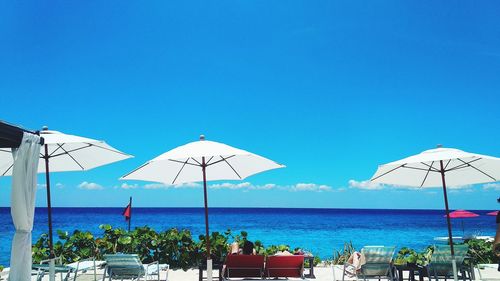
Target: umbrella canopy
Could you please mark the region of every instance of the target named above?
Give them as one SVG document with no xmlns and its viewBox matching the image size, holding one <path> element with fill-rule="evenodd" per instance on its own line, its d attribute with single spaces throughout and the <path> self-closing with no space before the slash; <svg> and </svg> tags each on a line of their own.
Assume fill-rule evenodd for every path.
<svg viewBox="0 0 500 281">
<path fill-rule="evenodd" d="M 57 131 L 42 130 L 39 135 L 44 138 L 44 142 L 47 146 L 47 152 L 44 148 L 40 153 L 40 157 L 44 159 L 47 155 L 50 160 L 50 171 L 54 172 L 69 171 L 76 171 L 89 170 L 101 166 L 126 159 L 132 156 L 115 149 L 107 144 L 103 141 L 96 140 L 78 136 L 65 134 Z M 0 148 L 0 176 L 8 176 L 12 174 L 13 159 L 10 148 Z M 39 161 L 38 172 L 42 173 L 46 171 L 45 162 Z"/>
<path fill-rule="evenodd" d="M 461 150 L 450 148 L 444 148 L 438 145 L 438 148 L 427 150 L 419 154 L 386 164 L 379 166 L 371 181 L 380 183 L 403 186 L 421 187 L 422 188 L 442 186 L 443 190 L 445 205 L 451 253 L 454 257 L 454 252 L 450 217 L 446 187 L 448 185 L 455 186 L 459 186 L 491 182 L 497 182 L 500 178 L 500 158 L 465 152 Z M 453 259 L 454 279 L 457 281 L 456 264 Z"/>
<path fill-rule="evenodd" d="M 88 170 L 132 157 L 132 156 L 115 149 L 102 141 L 66 134 L 55 131 L 51 131 L 44 127 L 40 134 L 44 141 L 44 145 L 40 152 L 40 158 L 44 160 L 39 162 L 37 172 L 46 174 L 47 202 L 50 254 L 52 258 L 50 280 L 54 280 L 53 267 L 53 259 L 54 255 L 53 246 L 53 240 L 50 185 L 50 171 L 56 172 L 69 171 L 77 171 Z M 0 176 L 8 176 L 12 174 L 13 161 L 11 149 L 0 148 Z"/>
<path fill-rule="evenodd" d="M 379 166 L 375 174 L 372 178 L 373 182 L 385 183 L 395 185 L 418 187 L 437 187 L 442 185 L 441 171 L 443 170 L 446 174 L 446 184 L 449 186 L 459 186 L 491 182 L 495 182 L 500 180 L 500 158 L 465 152 L 461 150 L 450 148 L 436 148 L 393 162 Z M 442 161 L 443 167 L 440 167 Z"/>
<path fill-rule="evenodd" d="M 497 216 L 499 211 L 495 211 L 487 213 L 487 215 L 492 216 Z"/>
<path fill-rule="evenodd" d="M 264 157 L 225 144 L 206 140 L 202 134 L 199 141 L 193 142 L 180 146 L 160 155 L 120 178 L 122 180 L 143 180 L 163 183 L 169 185 L 203 181 L 204 191 L 205 227 L 205 236 L 207 252 L 207 276 L 209 281 L 211 280 L 211 266 L 210 245 L 208 216 L 207 181 L 216 180 L 241 180 L 258 173 L 273 169 L 286 167 Z"/>
<path fill-rule="evenodd" d="M 211 171 L 206 173 L 206 181 L 221 180 L 241 180 L 258 173 L 268 170 L 285 167 L 284 166 L 261 156 L 221 143 L 205 140 L 201 140 L 180 146 L 160 155 L 144 164 L 135 170 L 119 179 L 126 180 L 143 180 L 163 183 L 169 185 L 203 181 L 200 168 L 204 165 Z"/>
<path fill-rule="evenodd" d="M 457 210 L 449 213 L 450 218 L 469 218 L 478 217 L 479 215 L 475 213 L 469 211 L 463 210 Z M 446 215 L 445 215 L 442 217 L 446 217 Z"/>
</svg>

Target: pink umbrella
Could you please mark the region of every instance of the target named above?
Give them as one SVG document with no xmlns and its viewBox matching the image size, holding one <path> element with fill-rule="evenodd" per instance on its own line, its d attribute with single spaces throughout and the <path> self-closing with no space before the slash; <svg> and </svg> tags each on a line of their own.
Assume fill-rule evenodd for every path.
<svg viewBox="0 0 500 281">
<path fill-rule="evenodd" d="M 450 212 L 450 218 L 467 218 L 478 217 L 479 215 L 475 213 L 469 211 L 463 210 L 455 210 L 457 211 Z M 446 216 L 447 215 L 443 216 L 446 217 Z"/>
<path fill-rule="evenodd" d="M 497 216 L 497 215 L 499 211 L 492 211 L 494 212 L 490 212 L 485 215 L 493 216 Z"/>
<path fill-rule="evenodd" d="M 464 210 L 455 210 L 457 211 L 450 212 L 449 215 L 450 218 L 461 218 L 461 219 L 465 218 L 469 218 L 478 217 L 479 215 L 475 213 Z M 464 234 L 464 224 L 462 219 L 462 230 Z M 446 217 L 446 216 L 447 215 L 443 216 Z"/>
</svg>

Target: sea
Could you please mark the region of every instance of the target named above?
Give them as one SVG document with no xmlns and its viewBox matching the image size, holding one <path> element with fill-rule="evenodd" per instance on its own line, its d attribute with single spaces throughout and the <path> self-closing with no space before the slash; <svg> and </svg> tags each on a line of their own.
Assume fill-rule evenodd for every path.
<svg viewBox="0 0 500 281">
<path fill-rule="evenodd" d="M 248 239 L 252 241 L 259 240 L 266 246 L 285 244 L 304 249 L 323 259 L 331 259 L 334 251 L 341 250 L 346 242 L 351 242 L 358 250 L 365 245 L 381 245 L 413 248 L 419 250 L 437 242 L 433 238 L 447 235 L 446 221 L 443 210 L 398 210 L 376 209 L 310 209 L 288 208 L 209 208 L 209 230 L 223 232 L 229 228 L 233 233 L 248 232 Z M 133 208 L 131 223 L 132 227 L 147 225 L 159 232 L 170 228 L 189 229 L 195 238 L 205 231 L 204 213 L 203 208 Z M 122 215 L 123 208 L 53 208 L 53 229 L 71 232 L 76 229 L 89 231 L 98 236 L 102 235 L 101 224 L 109 224 L 115 227 L 127 228 L 127 223 Z M 485 215 L 490 211 L 480 210 L 473 211 L 481 216 L 474 218 L 452 220 L 454 236 L 481 235 L 494 235 L 496 227 L 495 217 Z M 0 265 L 8 266 L 12 239 L 14 230 L 9 208 L 0 208 Z M 37 240 L 40 235 L 48 231 L 46 208 L 36 208 L 33 232 L 33 241 Z"/>
</svg>

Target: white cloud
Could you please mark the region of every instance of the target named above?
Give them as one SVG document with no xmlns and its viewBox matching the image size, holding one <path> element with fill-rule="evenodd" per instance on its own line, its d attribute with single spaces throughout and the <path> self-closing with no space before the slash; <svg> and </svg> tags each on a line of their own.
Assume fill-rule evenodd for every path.
<svg viewBox="0 0 500 281">
<path fill-rule="evenodd" d="M 447 186 L 447 189 L 454 190 L 470 189 L 474 186 L 470 185 L 463 185 L 461 186 Z"/>
<path fill-rule="evenodd" d="M 268 183 L 270 184 L 266 184 L 261 186 L 255 186 L 255 189 L 263 190 L 267 190 L 277 188 L 277 185 L 275 184 Z"/>
<path fill-rule="evenodd" d="M 143 188 L 148 189 L 157 189 L 164 188 L 162 189 L 175 188 L 196 188 L 201 187 L 201 184 L 197 183 L 187 183 L 171 185 L 168 185 L 160 183 L 152 183 L 150 184 L 145 184 L 143 187 Z"/>
<path fill-rule="evenodd" d="M 464 185 L 462 186 L 448 186 L 447 189 L 451 193 L 456 193 L 469 192 L 474 192 L 473 185 Z"/>
<path fill-rule="evenodd" d="M 385 185 L 378 183 L 373 182 L 369 180 L 362 181 L 358 181 L 351 179 L 348 183 L 350 188 L 355 188 L 365 190 L 380 190 L 385 188 Z"/>
<path fill-rule="evenodd" d="M 321 185 L 313 183 L 300 183 L 292 185 L 280 185 L 272 183 L 261 185 L 255 185 L 248 182 L 238 183 L 229 183 L 225 183 L 215 184 L 210 185 L 210 188 L 215 189 L 227 189 L 248 191 L 251 190 L 266 190 L 277 189 L 287 191 L 309 191 L 318 192 L 331 191 L 332 187 L 325 185 Z"/>
<path fill-rule="evenodd" d="M 126 183 L 122 183 L 120 186 L 116 186 L 113 188 L 130 189 L 135 189 L 139 188 L 148 189 L 159 189 L 180 188 L 196 188 L 201 187 L 201 184 L 197 183 L 185 183 L 181 184 L 169 185 L 161 183 L 151 183 L 142 185 L 136 184 L 131 184 L 124 182 Z"/>
<path fill-rule="evenodd" d="M 277 189 L 287 191 L 299 191 L 320 192 L 333 191 L 332 187 L 327 185 L 311 183 L 299 183 L 292 185 L 280 185 L 272 183 L 261 185 L 255 185 L 249 182 L 234 183 L 228 182 L 224 182 L 222 183 L 210 184 L 208 187 L 211 189 L 219 190 L 220 189 L 241 190 L 245 192 L 252 190 L 268 190 Z M 173 185 L 169 185 L 160 183 L 151 183 L 142 185 L 136 184 L 123 183 L 121 186 L 115 186 L 115 188 L 130 189 L 140 188 L 149 189 L 167 189 L 172 188 L 176 189 L 183 188 L 199 188 L 203 185 L 199 183 L 186 183 Z M 338 191 L 343 191 L 346 189 L 341 189 Z M 85 182 L 86 185 L 90 184 Z"/>
<path fill-rule="evenodd" d="M 214 184 L 210 185 L 210 188 L 215 189 L 247 189 L 251 187 L 252 186 L 251 183 L 247 182 L 240 183 L 236 184 L 232 183 L 229 183 L 225 182 L 227 183 Z"/>
<path fill-rule="evenodd" d="M 78 185 L 78 188 L 82 189 L 91 190 L 102 190 L 104 187 L 96 183 L 95 183 L 84 181 Z"/>
<path fill-rule="evenodd" d="M 135 189 L 139 187 L 139 185 L 138 184 L 134 184 L 122 183 L 122 186 L 121 184 L 120 188 L 125 189 Z"/>
<path fill-rule="evenodd" d="M 37 188 L 40 189 L 45 189 L 46 188 L 46 184 L 37 184 Z"/>
<path fill-rule="evenodd" d="M 64 184 L 60 183 L 56 183 L 56 187 L 60 189 L 64 188 L 66 186 Z"/>
<path fill-rule="evenodd" d="M 327 185 L 320 185 L 313 183 L 298 183 L 293 186 L 292 185 L 292 190 L 295 191 L 312 191 L 316 192 L 331 191 L 332 189 L 332 187 Z"/>
<path fill-rule="evenodd" d="M 487 183 L 489 184 L 484 184 L 483 186 L 483 190 L 500 191 L 500 183 Z"/>
<path fill-rule="evenodd" d="M 171 185 L 168 187 L 179 188 L 195 188 L 202 187 L 202 184 L 193 182 L 191 183 L 187 183 Z"/>
<path fill-rule="evenodd" d="M 143 187 L 146 189 L 155 189 L 166 188 L 167 186 L 167 185 L 159 183 L 152 183 L 150 184 L 145 184 Z"/>
</svg>

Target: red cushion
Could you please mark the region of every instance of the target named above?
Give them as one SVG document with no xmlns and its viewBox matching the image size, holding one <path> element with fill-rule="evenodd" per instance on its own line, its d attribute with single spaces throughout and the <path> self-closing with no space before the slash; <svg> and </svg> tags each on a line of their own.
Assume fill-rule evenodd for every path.
<svg viewBox="0 0 500 281">
<path fill-rule="evenodd" d="M 225 265 L 224 276 L 229 278 L 234 277 L 256 277 L 260 278 L 264 269 L 264 256 L 258 255 L 228 255 L 226 258 Z"/>
<path fill-rule="evenodd" d="M 294 255 L 292 256 L 269 256 L 266 262 L 265 277 L 302 277 L 303 271 L 304 255 Z"/>
</svg>

